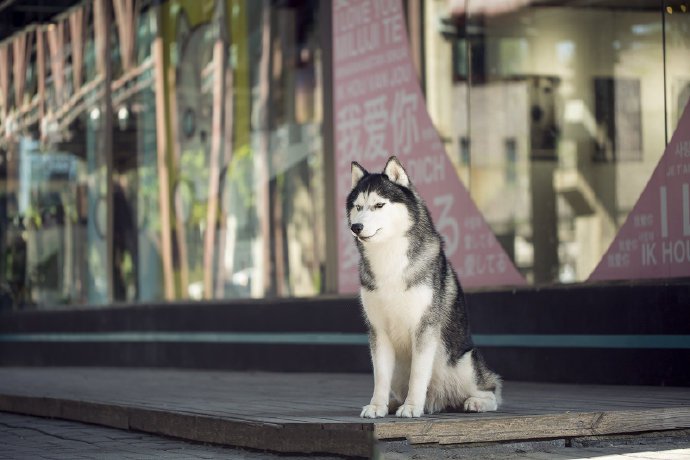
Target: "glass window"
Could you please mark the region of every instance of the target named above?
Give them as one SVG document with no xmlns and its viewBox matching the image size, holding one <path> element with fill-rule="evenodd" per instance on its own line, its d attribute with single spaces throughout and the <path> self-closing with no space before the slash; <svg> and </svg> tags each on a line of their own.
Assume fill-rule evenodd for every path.
<svg viewBox="0 0 690 460">
<path fill-rule="evenodd" d="M 173 181 L 175 266 L 180 288 L 178 295 L 184 298 L 211 298 L 315 295 L 323 290 L 324 250 L 323 193 L 323 150 L 321 136 L 321 54 L 317 2 L 223 2 L 203 1 L 192 4 L 172 1 L 164 17 L 173 19 L 165 27 L 173 31 L 174 81 Z"/>
<path fill-rule="evenodd" d="M 325 245 L 322 109 L 323 92 L 320 3 L 315 0 L 290 2 L 204 1 L 193 2 L 174 0 L 163 2 L 130 2 L 139 9 L 115 8 L 111 2 L 90 2 L 88 8 L 76 7 L 39 28 L 44 39 L 44 94 L 38 89 L 38 53 L 32 54 L 26 71 L 25 106 L 14 96 L 15 75 L 2 79 L 0 181 L 0 302 L 14 307 L 98 304 L 163 300 L 316 295 L 324 291 Z M 97 50 L 105 40 L 104 13 L 110 17 L 110 56 Z"/>
<path fill-rule="evenodd" d="M 624 2 L 515 2 L 498 0 L 479 2 L 429 0 L 425 2 L 425 79 L 429 111 L 441 134 L 451 157 L 469 147 L 469 171 L 459 171 L 479 208 L 522 273 L 534 283 L 585 281 L 595 268 L 638 199 L 657 164 L 689 96 L 687 54 L 690 37 L 687 16 L 680 5 L 673 6 L 662 16 L 659 3 L 642 1 Z"/>
<path fill-rule="evenodd" d="M 113 278 L 113 296 L 115 301 L 128 302 L 163 299 L 165 293 L 162 249 L 162 235 L 163 229 L 159 204 L 166 194 L 162 192 L 158 169 L 157 110 L 156 99 L 160 86 L 156 80 L 158 68 L 153 52 L 158 32 L 157 12 L 156 8 L 147 8 L 139 11 L 133 23 L 116 15 L 114 26 L 118 43 L 113 54 L 113 80 L 111 96 L 112 116 L 112 206 L 114 231 L 112 236 Z M 127 57 L 122 55 L 128 47 L 121 45 L 132 40 Z"/>
<path fill-rule="evenodd" d="M 684 109 L 690 101 L 690 61 L 687 57 L 690 50 L 690 5 L 683 2 L 668 2 L 664 14 L 666 84 L 667 98 L 666 97 L 668 123 L 667 124 L 667 135 L 669 140 L 677 126 Z"/>
<path fill-rule="evenodd" d="M 329 31 L 318 0 L 252 2 L 244 0 L 131 2 L 133 15 L 107 1 L 78 5 L 46 23 L 26 28 L 27 42 L 0 44 L 0 305 L 50 307 L 164 300 L 318 295 L 325 291 L 326 241 L 326 185 L 324 153 L 334 148 L 323 144 L 324 98 L 323 61 L 333 50 L 321 48 Z M 424 0 L 420 41 L 413 37 L 414 56 L 421 56 L 426 104 L 452 164 L 499 241 L 524 276 L 533 283 L 587 281 L 637 203 L 690 99 L 690 10 L 679 2 L 575 2 Z M 671 207 L 685 199 L 684 184 L 663 182 L 660 192 Z M 668 221 L 654 222 L 649 213 L 633 221 L 648 230 L 659 224 L 675 226 L 676 213 L 663 209 Z M 101 14 L 110 16 L 109 54 L 98 51 L 106 36 Z M 686 257 L 669 237 L 667 255 Z M 626 261 L 623 253 L 609 255 L 613 265 Z M 628 239 L 620 246 L 640 248 L 641 242 Z M 13 65 L 24 49 L 26 65 Z"/>
<path fill-rule="evenodd" d="M 94 64 L 94 28 L 92 20 L 75 29 L 69 28 L 66 15 L 55 23 L 32 30 L 32 41 L 34 45 L 28 79 L 36 84 L 29 85 L 24 105 L 12 107 L 12 126 L 7 125 L 2 144 L 4 192 L 0 198 L 4 231 L 0 235 L 2 242 L 1 280 L 14 306 L 57 307 L 70 304 L 103 303 L 107 298 L 107 274 L 105 259 L 108 230 L 105 217 L 105 184 L 106 170 L 104 156 L 102 85 L 97 82 L 87 82 L 75 76 L 75 69 L 92 71 Z M 74 57 L 80 48 L 84 50 L 84 61 Z M 46 59 L 39 65 L 39 55 Z M 43 69 L 39 78 L 39 67 Z"/>
</svg>

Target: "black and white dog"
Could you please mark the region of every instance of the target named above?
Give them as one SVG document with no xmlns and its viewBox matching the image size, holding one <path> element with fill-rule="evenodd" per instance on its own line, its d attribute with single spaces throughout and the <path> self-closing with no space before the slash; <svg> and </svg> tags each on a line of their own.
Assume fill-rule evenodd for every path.
<svg viewBox="0 0 690 460">
<path fill-rule="evenodd" d="M 383 417 L 394 410 L 399 417 L 417 417 L 445 410 L 462 410 L 475 412 L 496 411 L 501 399 L 501 378 L 487 367 L 480 353 L 473 345 L 469 330 L 463 291 L 456 275 L 444 253 L 442 237 L 434 227 L 428 210 L 397 158 L 391 156 L 382 173 L 369 173 L 356 162 L 352 162 L 352 189 L 347 198 L 347 214 L 350 227 L 360 253 L 361 300 L 369 328 L 370 346 L 374 372 L 374 391 L 370 403 L 362 408 L 361 417 Z"/>
</svg>

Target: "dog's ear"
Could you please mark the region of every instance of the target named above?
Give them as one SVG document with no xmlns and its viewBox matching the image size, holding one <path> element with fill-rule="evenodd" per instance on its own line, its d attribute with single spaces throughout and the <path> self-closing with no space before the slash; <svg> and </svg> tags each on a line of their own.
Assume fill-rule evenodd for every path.
<svg viewBox="0 0 690 460">
<path fill-rule="evenodd" d="M 395 156 L 391 156 L 385 166 L 383 173 L 393 182 L 405 187 L 410 187 L 411 184 L 408 176 L 406 172 L 399 161 Z"/>
<path fill-rule="evenodd" d="M 364 176 L 369 173 L 360 165 L 355 161 L 351 162 L 352 184 L 352 188 L 354 188 Z"/>
</svg>

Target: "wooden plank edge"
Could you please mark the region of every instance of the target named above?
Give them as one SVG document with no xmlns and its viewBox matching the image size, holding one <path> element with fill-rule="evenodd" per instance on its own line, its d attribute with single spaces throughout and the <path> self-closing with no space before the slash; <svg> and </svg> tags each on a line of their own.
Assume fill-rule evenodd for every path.
<svg viewBox="0 0 690 460">
<path fill-rule="evenodd" d="M 470 419 L 399 423 L 393 422 L 377 422 L 374 427 L 374 437 L 379 441 L 398 439 L 406 439 L 411 444 L 459 444 L 483 442 L 494 442 L 575 437 L 671 430 L 690 428 L 690 407 L 684 406 L 652 409 L 598 412 L 571 412 L 554 415 Z"/>
<path fill-rule="evenodd" d="M 312 454 L 333 454 L 357 457 L 370 457 L 374 447 L 372 426 L 368 424 L 338 428 L 336 424 L 298 423 L 276 424 L 231 420 L 210 416 L 127 406 L 56 398 L 9 395 L 0 395 L 0 411 L 35 416 L 61 419 L 159 435 L 197 442 L 283 453 Z"/>
<path fill-rule="evenodd" d="M 34 397 L 11 395 L 0 395 L 0 410 L 19 414 L 61 419 L 106 426 L 119 429 L 129 429 L 128 416 L 126 410 L 120 406 L 99 404 L 81 401 L 70 401 L 66 405 L 64 400 L 47 397 Z"/>
</svg>

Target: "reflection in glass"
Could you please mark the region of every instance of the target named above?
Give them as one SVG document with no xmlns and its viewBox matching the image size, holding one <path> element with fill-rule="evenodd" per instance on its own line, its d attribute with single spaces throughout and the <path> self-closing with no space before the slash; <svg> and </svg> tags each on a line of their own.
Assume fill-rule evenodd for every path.
<svg viewBox="0 0 690 460">
<path fill-rule="evenodd" d="M 196 299 L 207 298 L 313 295 L 322 291 L 321 274 L 324 265 L 322 223 L 315 218 L 322 206 L 322 154 L 320 124 L 320 53 L 316 20 L 317 2 L 295 2 L 283 5 L 270 2 L 209 2 L 172 7 L 176 49 L 174 117 L 174 215 L 176 266 L 180 282 L 180 296 Z"/>
<path fill-rule="evenodd" d="M 148 2 L 96 0 L 68 11 L 15 47 L 25 50 L 36 44 L 36 52 L 28 55 L 26 68 L 12 66 L 12 73 L 0 72 L 0 121 L 3 131 L 0 146 L 0 250 L 0 297 L 3 307 L 95 304 L 157 300 L 314 295 L 322 292 L 325 261 L 323 151 L 321 129 L 322 92 L 319 3 L 315 1 L 286 2 L 226 0 Z M 0 63 L 12 57 L 0 45 Z M 111 48 L 103 50 L 109 24 Z"/>
<path fill-rule="evenodd" d="M 461 161 L 456 164 L 477 205 L 520 270 L 535 283 L 584 281 L 589 276 L 635 203 L 659 159 L 665 145 L 664 56 L 660 5 L 647 2 L 612 3 L 608 8 L 589 7 L 587 3 L 557 2 L 544 6 L 534 2 L 493 2 L 426 2 L 427 105 L 443 138 L 448 139 L 447 151 L 452 156 L 464 147 L 453 144 L 465 138 L 471 147 L 469 172 L 463 169 Z M 687 53 L 687 23 L 667 17 L 666 56 Z M 687 59 L 676 58 L 666 66 L 676 75 L 687 74 Z M 456 62 L 464 54 L 467 70 Z"/>
</svg>

